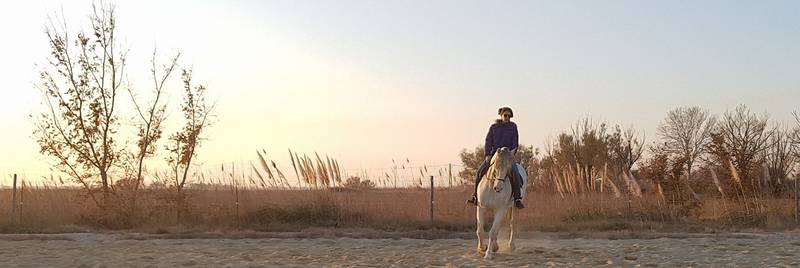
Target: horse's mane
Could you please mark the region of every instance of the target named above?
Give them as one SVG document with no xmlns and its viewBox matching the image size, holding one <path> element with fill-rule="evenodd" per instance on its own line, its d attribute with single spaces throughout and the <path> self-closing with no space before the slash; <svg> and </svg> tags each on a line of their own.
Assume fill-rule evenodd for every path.
<svg viewBox="0 0 800 268">
<path fill-rule="evenodd" d="M 489 169 L 487 173 L 487 178 L 490 180 L 498 179 L 497 172 L 503 172 L 505 175 L 513 163 L 513 155 L 511 151 L 506 147 L 502 147 L 496 151 L 491 159 Z"/>
</svg>

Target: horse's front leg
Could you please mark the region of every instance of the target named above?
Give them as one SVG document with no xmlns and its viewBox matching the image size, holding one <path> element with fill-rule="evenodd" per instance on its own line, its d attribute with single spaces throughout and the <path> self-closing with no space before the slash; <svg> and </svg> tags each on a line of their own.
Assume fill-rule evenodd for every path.
<svg viewBox="0 0 800 268">
<path fill-rule="evenodd" d="M 502 209 L 498 209 L 495 213 L 491 229 L 490 228 L 489 235 L 488 248 L 485 254 L 484 259 L 490 260 L 493 256 L 493 253 L 499 249 L 499 246 L 497 242 L 498 234 L 501 228 L 503 228 L 502 225 L 506 212 L 506 210 Z"/>
<path fill-rule="evenodd" d="M 508 222 L 509 234 L 508 245 L 509 251 L 513 251 L 515 250 L 514 237 L 515 232 L 514 223 L 514 208 L 509 208 L 508 213 Z"/>
<path fill-rule="evenodd" d="M 484 227 L 485 213 L 484 209 L 478 206 L 476 211 L 477 219 L 477 226 L 476 233 L 478 240 L 477 250 L 478 254 L 479 254 L 486 250 L 486 246 L 483 241 L 482 237 L 484 236 Z"/>
</svg>

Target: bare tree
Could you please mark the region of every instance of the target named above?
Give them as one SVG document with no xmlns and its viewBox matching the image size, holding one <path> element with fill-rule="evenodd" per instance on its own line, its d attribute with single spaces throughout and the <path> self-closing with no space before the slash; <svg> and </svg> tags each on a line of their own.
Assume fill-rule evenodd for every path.
<svg viewBox="0 0 800 268">
<path fill-rule="evenodd" d="M 681 159 L 685 166 L 685 170 L 687 178 L 691 178 L 694 165 L 699 156 L 705 152 L 713 130 L 716 124 L 716 118 L 708 113 L 708 111 L 695 106 L 696 107 L 680 107 L 669 111 L 666 118 L 659 126 L 657 130 L 658 135 L 665 143 L 664 149 L 668 153 L 676 156 Z"/>
<path fill-rule="evenodd" d="M 45 102 L 49 111 L 36 118 L 34 135 L 41 148 L 41 153 L 57 159 L 56 167 L 70 176 L 84 187 L 98 206 L 105 208 L 113 186 L 110 174 L 121 152 L 116 143 L 115 136 L 119 129 L 117 110 L 117 95 L 124 87 L 123 81 L 126 59 L 126 52 L 120 48 L 115 35 L 116 24 L 113 6 L 93 6 L 93 13 L 89 16 L 92 31 L 88 34 L 81 32 L 74 38 L 69 35 L 66 21 L 57 28 L 53 22 L 45 28 L 51 51 L 48 65 L 40 73 L 41 84 L 39 88 L 43 91 Z M 102 193 L 103 200 L 98 200 L 94 195 L 98 192 Z"/>
<path fill-rule="evenodd" d="M 725 149 L 736 173 L 745 182 L 749 181 L 752 190 L 756 190 L 755 180 L 753 174 L 754 170 L 762 163 L 763 152 L 768 148 L 775 132 L 774 128 L 768 127 L 769 115 L 758 115 L 752 112 L 745 105 L 741 105 L 732 111 L 727 111 L 719 125 L 718 130 L 720 135 L 723 140 Z"/>
<path fill-rule="evenodd" d="M 643 153 L 645 140 L 644 134 L 640 136 L 634 128 L 628 128 L 623 131 L 619 126 L 616 126 L 615 131 L 608 140 L 611 161 L 619 168 L 621 172 L 629 172 L 635 163 L 636 164 L 641 158 Z"/>
<path fill-rule="evenodd" d="M 800 147 L 800 114 L 796 111 L 795 110 L 792 114 L 795 120 L 796 125 L 791 134 L 791 137 L 793 141 L 793 145 L 797 147 Z M 800 159 L 800 148 L 797 149 L 796 152 L 798 159 Z"/>
<path fill-rule="evenodd" d="M 788 138 L 791 142 L 791 148 L 794 153 L 794 157 L 795 165 L 800 165 L 800 114 L 795 110 L 792 114 L 795 120 L 795 127 L 791 128 L 788 133 Z M 794 175 L 800 175 L 799 173 Z"/>
<path fill-rule="evenodd" d="M 788 179 L 794 169 L 798 158 L 797 152 L 797 148 L 793 143 L 794 130 L 789 128 L 785 128 L 777 127 L 771 136 L 763 153 L 764 161 L 768 172 L 764 178 L 764 183 L 771 187 L 774 194 L 778 194 L 782 192 L 785 180 Z"/>
</svg>

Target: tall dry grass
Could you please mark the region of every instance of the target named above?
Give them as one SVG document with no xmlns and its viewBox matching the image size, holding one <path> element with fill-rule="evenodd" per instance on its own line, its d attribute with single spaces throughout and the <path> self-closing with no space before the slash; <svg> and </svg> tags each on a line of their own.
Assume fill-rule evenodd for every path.
<svg viewBox="0 0 800 268">
<path fill-rule="evenodd" d="M 139 203 L 144 211 L 123 219 L 125 224 L 108 224 L 115 218 L 103 218 L 96 207 L 84 197 L 81 188 L 71 188 L 62 181 L 51 179 L 35 185 L 25 184 L 22 192 L 21 225 L 13 224 L 8 216 L 10 202 L 0 202 L 0 232 L 29 232 L 83 228 L 107 228 L 111 226 L 156 232 L 190 228 L 202 230 L 215 229 L 231 230 L 296 231 L 311 227 L 366 228 L 389 230 L 407 230 L 435 228 L 458 231 L 467 231 L 473 228 L 475 208 L 463 202 L 472 191 L 472 185 L 452 185 L 452 165 L 438 167 L 425 165 L 414 167 L 409 161 L 375 177 L 365 171 L 354 174 L 376 182 L 377 188 L 347 188 L 342 179 L 348 175 L 335 159 L 315 153 L 311 156 L 289 150 L 295 184 L 263 150 L 257 152 L 257 163 L 222 165 L 217 172 L 198 172 L 183 191 L 185 205 L 176 205 L 174 189 L 167 183 L 152 183 L 141 190 Z M 515 217 L 521 230 L 566 231 L 589 230 L 724 230 L 742 228 L 786 229 L 797 227 L 794 218 L 794 200 L 753 198 L 735 200 L 708 196 L 695 203 L 671 203 L 658 184 L 645 191 L 636 177 L 628 171 L 613 177 L 607 167 L 593 174 L 583 174 L 580 167 L 549 171 L 532 179 L 535 190 L 526 196 L 526 208 Z M 436 178 L 434 213 L 435 226 L 429 226 L 430 190 L 427 181 L 432 176 Z M 0 200 L 11 200 L 11 189 L 0 189 Z"/>
<path fill-rule="evenodd" d="M 166 201 L 153 198 L 149 207 L 158 209 L 147 214 L 134 229 L 149 232 L 160 232 L 190 228 L 200 230 L 221 230 L 296 231 L 312 227 L 353 228 L 369 228 L 395 231 L 428 229 L 430 189 L 409 188 L 397 189 L 309 189 L 305 190 L 271 189 L 238 189 L 225 185 L 203 189 L 190 189 L 186 192 L 190 204 L 188 217 L 183 220 L 177 219 L 171 206 L 158 204 Z M 725 230 L 748 228 L 789 229 L 797 226 L 793 220 L 794 201 L 789 199 L 761 200 L 762 213 L 754 214 L 747 206 L 717 198 L 706 199 L 699 206 L 695 215 L 685 215 L 679 207 L 666 203 L 655 195 L 645 194 L 640 198 L 617 198 L 609 194 L 590 193 L 579 195 L 540 194 L 530 193 L 526 199 L 526 209 L 519 212 L 516 217 L 517 225 L 523 230 L 560 231 L 601 230 L 643 230 L 688 231 Z M 83 202 L 78 189 L 44 187 L 40 185 L 27 187 L 22 208 L 21 225 L 12 225 L 5 213 L 0 218 L 0 232 L 35 232 L 69 227 L 102 228 L 86 217 L 93 209 L 89 202 Z M 470 187 L 435 188 L 435 228 L 456 231 L 468 231 L 473 228 L 475 208 L 464 203 L 464 199 L 471 191 Z M 157 197 L 168 189 L 147 189 L 145 196 Z M 10 190 L 4 188 L 0 193 L 0 200 L 10 200 Z M 0 211 L 9 212 L 8 202 L 1 202 Z"/>
</svg>

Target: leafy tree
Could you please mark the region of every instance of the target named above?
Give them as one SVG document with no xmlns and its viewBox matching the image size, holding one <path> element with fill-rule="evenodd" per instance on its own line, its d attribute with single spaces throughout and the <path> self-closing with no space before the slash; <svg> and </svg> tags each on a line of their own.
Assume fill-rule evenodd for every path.
<svg viewBox="0 0 800 268">
<path fill-rule="evenodd" d="M 575 191 L 597 191 L 603 189 L 597 187 L 598 183 L 596 179 L 604 174 L 610 177 L 624 173 L 629 174 L 632 167 L 641 159 L 644 148 L 644 138 L 633 128 L 623 129 L 617 125 L 613 127 L 613 132 L 609 132 L 607 124 L 602 122 L 597 123 L 588 118 L 580 119 L 569 131 L 562 131 L 555 140 L 545 144 L 545 154 L 539 162 L 541 174 L 551 179 L 543 181 L 554 181 L 556 176 L 570 176 L 569 183 Z"/>
<path fill-rule="evenodd" d="M 123 224 L 130 226 L 131 218 L 136 215 L 138 194 L 145 177 L 145 159 L 157 154 L 156 143 L 162 137 L 166 106 L 163 98 L 170 75 L 177 66 L 178 54 L 162 66 L 158 67 L 154 51 L 152 61 L 153 97 L 148 101 L 137 95 L 127 78 L 127 51 L 121 47 L 116 26 L 115 10 L 113 5 L 93 6 L 93 12 L 89 15 L 90 32 L 79 31 L 74 37 L 68 30 L 66 22 L 58 25 L 52 23 L 46 26 L 45 33 L 48 39 L 50 53 L 47 64 L 41 69 L 38 89 L 42 91 L 46 111 L 34 117 L 35 128 L 33 135 L 39 144 L 41 153 L 55 159 L 54 167 L 82 186 L 87 196 L 104 212 L 99 223 Z M 190 87 L 191 71 L 184 71 L 183 77 L 186 95 L 182 108 L 189 123 L 170 140 L 177 146 L 171 152 L 176 154 L 174 164 L 185 168 L 182 178 L 185 182 L 188 167 L 198 145 L 200 133 L 208 124 L 206 120 L 211 109 L 204 101 L 205 87 Z M 132 117 L 120 114 L 120 108 L 126 99 L 118 97 L 126 90 L 130 95 L 131 104 L 137 114 Z M 129 131 L 120 121 L 120 117 L 131 118 L 136 135 L 132 138 L 123 134 Z M 126 144 L 136 144 L 136 148 L 127 148 Z M 121 219 L 127 222 L 105 222 Z"/>
<path fill-rule="evenodd" d="M 360 177 L 356 176 L 351 176 L 344 182 L 342 186 L 346 188 L 355 189 L 372 189 L 376 187 L 375 183 L 368 179 L 362 180 Z"/>
<path fill-rule="evenodd" d="M 39 144 L 41 153 L 51 156 L 57 160 L 55 167 L 68 175 L 75 181 L 81 184 L 98 206 L 105 209 L 108 201 L 113 192 L 112 170 L 122 154 L 122 149 L 118 142 L 120 126 L 118 111 L 118 94 L 128 86 L 125 82 L 126 51 L 121 48 L 117 38 L 114 7 L 94 7 L 93 12 L 89 17 L 91 25 L 91 33 L 80 32 L 74 37 L 68 33 L 66 22 L 58 27 L 52 24 L 46 27 L 45 31 L 50 47 L 49 64 L 44 67 L 40 74 L 40 85 L 48 110 L 36 118 L 34 136 Z M 98 192 L 102 198 L 97 198 Z"/>
<path fill-rule="evenodd" d="M 463 149 L 459 154 L 463 168 L 458 174 L 459 177 L 462 183 L 467 185 L 474 184 L 474 180 L 477 170 L 485 159 L 484 145 L 479 145 L 472 150 Z M 538 153 L 538 149 L 534 149 L 533 147 L 520 144 L 516 153 L 516 157 L 520 164 L 525 168 L 529 178 L 532 178 L 537 166 L 533 163 L 538 163 L 535 157 Z"/>
<path fill-rule="evenodd" d="M 169 154 L 166 160 L 173 174 L 173 185 L 177 192 L 178 206 L 178 219 L 182 218 L 182 211 L 186 210 L 185 197 L 183 191 L 187 181 L 192 161 L 197 155 L 196 150 L 200 147 L 204 131 L 211 123 L 209 119 L 214 106 L 206 102 L 205 97 L 206 87 L 202 85 L 192 85 L 192 70 L 183 70 L 182 77 L 184 88 L 184 98 L 181 104 L 184 120 L 184 125 L 182 129 L 172 134 L 169 138 L 169 142 L 166 148 Z"/>
</svg>

